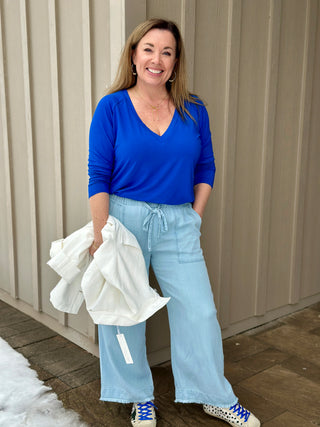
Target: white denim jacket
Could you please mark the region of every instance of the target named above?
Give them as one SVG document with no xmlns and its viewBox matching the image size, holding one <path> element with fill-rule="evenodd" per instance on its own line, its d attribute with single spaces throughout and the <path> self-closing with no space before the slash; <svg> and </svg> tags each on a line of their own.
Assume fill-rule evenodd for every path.
<svg viewBox="0 0 320 427">
<path fill-rule="evenodd" d="M 156 291 L 149 286 L 148 276 L 142 251 L 134 235 L 118 220 L 110 215 L 107 222 L 102 231 L 103 242 L 92 258 L 88 252 L 94 238 L 92 222 L 63 239 L 52 242 L 50 253 L 51 258 L 47 264 L 60 275 L 61 279 L 55 288 L 50 292 L 50 300 L 54 307 L 61 311 L 76 314 L 79 310 L 84 300 L 88 311 L 94 322 L 98 324 L 129 326 L 142 322 L 166 305 L 170 298 L 164 298 L 159 296 Z"/>
</svg>

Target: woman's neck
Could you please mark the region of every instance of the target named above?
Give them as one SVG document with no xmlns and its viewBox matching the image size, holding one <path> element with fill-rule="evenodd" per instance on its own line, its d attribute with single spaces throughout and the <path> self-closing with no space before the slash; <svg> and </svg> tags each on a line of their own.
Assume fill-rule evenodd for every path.
<svg viewBox="0 0 320 427">
<path fill-rule="evenodd" d="M 165 86 L 158 87 L 150 86 L 152 87 L 143 84 L 139 84 L 137 83 L 132 89 L 138 94 L 146 100 L 148 100 L 152 105 L 152 103 L 156 104 L 159 100 L 161 100 L 167 96 L 168 96 L 168 92 Z"/>
</svg>

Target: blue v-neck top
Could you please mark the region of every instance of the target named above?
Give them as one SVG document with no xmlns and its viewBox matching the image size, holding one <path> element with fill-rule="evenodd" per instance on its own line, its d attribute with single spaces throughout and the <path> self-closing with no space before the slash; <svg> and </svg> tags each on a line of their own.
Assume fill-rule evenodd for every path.
<svg viewBox="0 0 320 427">
<path fill-rule="evenodd" d="M 89 160 L 88 164 L 89 176 L 89 198 L 98 192 L 103 192 L 141 201 L 165 204 L 182 204 L 194 201 L 194 185 L 201 183 L 206 183 L 212 186 L 214 181 L 215 167 L 208 116 L 205 106 L 190 103 L 186 105 L 194 120 L 187 116 L 184 121 L 176 110 L 173 116 L 172 121 L 164 134 L 160 136 L 149 129 L 142 121 L 135 110 L 127 91 L 123 90 L 103 97 L 100 101 L 95 111 L 90 128 L 89 141 Z"/>
</svg>

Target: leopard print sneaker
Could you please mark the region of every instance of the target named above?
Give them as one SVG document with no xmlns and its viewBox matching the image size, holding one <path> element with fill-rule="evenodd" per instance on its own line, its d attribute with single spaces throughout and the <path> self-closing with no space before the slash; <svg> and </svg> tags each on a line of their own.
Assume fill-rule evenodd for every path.
<svg viewBox="0 0 320 427">
<path fill-rule="evenodd" d="M 260 421 L 250 412 L 238 403 L 237 403 L 229 408 L 223 408 L 210 405 L 206 404 L 203 405 L 203 409 L 207 414 L 212 416 L 223 420 L 229 424 L 234 427 L 260 427 Z"/>
</svg>

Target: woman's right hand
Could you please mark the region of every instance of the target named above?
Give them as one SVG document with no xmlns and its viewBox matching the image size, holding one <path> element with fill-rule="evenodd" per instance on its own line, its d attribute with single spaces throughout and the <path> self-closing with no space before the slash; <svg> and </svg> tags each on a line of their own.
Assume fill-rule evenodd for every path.
<svg viewBox="0 0 320 427">
<path fill-rule="evenodd" d="M 98 239 L 95 239 L 89 249 L 89 252 L 91 256 L 93 256 L 95 252 L 100 246 L 103 242 L 102 237 Z"/>
<path fill-rule="evenodd" d="M 102 234 L 101 231 L 107 222 L 109 211 L 109 194 L 102 192 L 94 195 L 90 197 L 90 203 L 91 213 L 93 224 L 93 234 L 94 240 L 92 244 L 89 249 L 90 256 L 93 256 L 95 252 L 100 246 L 103 242 Z"/>
</svg>

